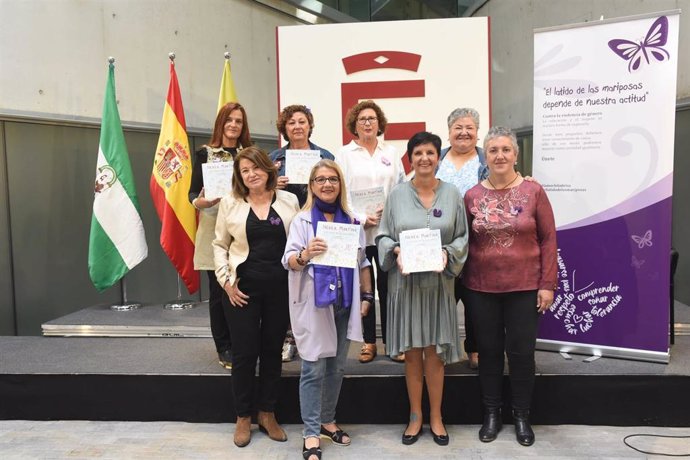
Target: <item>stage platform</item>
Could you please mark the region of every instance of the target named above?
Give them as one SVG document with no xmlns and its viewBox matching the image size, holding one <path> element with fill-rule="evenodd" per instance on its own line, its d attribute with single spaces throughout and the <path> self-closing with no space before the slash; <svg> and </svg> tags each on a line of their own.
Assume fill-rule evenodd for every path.
<svg viewBox="0 0 690 460">
<path fill-rule="evenodd" d="M 234 420 L 230 372 L 219 367 L 211 338 L 170 336 L 155 337 L 0 337 L 0 419 L 229 422 Z M 565 360 L 556 352 L 536 352 L 537 375 L 532 416 L 534 424 L 554 424 L 690 426 L 690 335 L 684 332 L 690 306 L 676 305 L 676 321 L 680 326 L 669 364 L 603 358 L 585 363 L 586 356 L 572 355 L 573 360 Z M 338 411 L 342 423 L 405 423 L 408 411 L 403 366 L 380 356 L 372 363 L 360 364 L 357 360 L 359 346 L 352 344 Z M 482 418 L 477 374 L 462 362 L 447 366 L 444 396 L 444 420 L 450 424 L 479 424 Z M 299 423 L 298 385 L 300 360 L 283 364 L 282 396 L 277 410 L 279 419 L 285 423 Z M 179 321 L 182 315 L 196 315 L 205 322 L 207 312 L 201 307 L 193 310 L 164 313 Z M 122 319 L 138 312 L 116 313 Z"/>
</svg>

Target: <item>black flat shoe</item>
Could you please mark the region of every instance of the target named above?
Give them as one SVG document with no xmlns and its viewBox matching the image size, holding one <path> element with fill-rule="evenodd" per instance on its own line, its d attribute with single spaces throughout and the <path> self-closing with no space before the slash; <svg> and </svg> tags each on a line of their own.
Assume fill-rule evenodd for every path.
<svg viewBox="0 0 690 460">
<path fill-rule="evenodd" d="M 342 430 L 338 428 L 338 429 L 332 432 L 328 430 L 322 425 L 320 429 L 320 434 L 322 438 L 326 438 L 331 440 L 335 445 L 342 446 L 347 446 L 351 444 L 351 437 L 347 433 Z M 347 437 L 350 438 L 346 441 L 343 441 L 343 437 Z"/>
<path fill-rule="evenodd" d="M 322 456 L 322 452 L 320 448 L 320 446 L 316 447 L 308 448 L 306 446 L 306 441 L 303 441 L 303 448 L 302 453 L 304 460 L 309 460 L 309 458 L 313 455 L 317 457 L 320 460 Z"/>
<path fill-rule="evenodd" d="M 535 440 L 535 435 L 528 420 L 529 414 L 529 410 L 514 410 L 513 415 L 516 437 L 518 443 L 524 446 L 530 446 L 534 444 Z"/>
<path fill-rule="evenodd" d="M 448 434 L 442 435 L 436 435 L 430 425 L 430 431 L 432 435 L 433 439 L 433 440 L 437 445 L 441 446 L 445 446 L 449 444 L 449 436 Z"/>
<path fill-rule="evenodd" d="M 404 431 L 402 437 L 402 443 L 405 445 L 410 445 L 414 444 L 422 433 L 423 432 L 423 428 L 421 426 L 419 430 L 416 434 L 412 435 L 406 435 Z M 405 432 L 408 429 L 406 428 Z"/>
<path fill-rule="evenodd" d="M 491 442 L 495 440 L 502 427 L 501 412 L 501 408 L 486 408 L 485 410 L 483 424 L 479 432 L 479 439 L 483 442 Z"/>
</svg>

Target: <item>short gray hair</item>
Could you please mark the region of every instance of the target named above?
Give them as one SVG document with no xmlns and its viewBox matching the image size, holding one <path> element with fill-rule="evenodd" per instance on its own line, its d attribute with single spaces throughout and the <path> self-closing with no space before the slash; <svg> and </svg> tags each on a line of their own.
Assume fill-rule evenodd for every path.
<svg viewBox="0 0 690 460">
<path fill-rule="evenodd" d="M 510 128 L 499 126 L 495 126 L 490 128 L 484 138 L 483 147 L 485 151 L 489 142 L 497 138 L 502 137 L 508 137 L 511 141 L 513 147 L 516 153 L 519 153 L 519 149 L 516 135 Z"/>
<path fill-rule="evenodd" d="M 478 130 L 480 123 L 480 118 L 479 114 L 475 109 L 471 108 L 455 108 L 449 115 L 447 119 L 448 128 L 450 129 L 451 125 L 459 118 L 468 117 L 472 119 Z"/>
</svg>

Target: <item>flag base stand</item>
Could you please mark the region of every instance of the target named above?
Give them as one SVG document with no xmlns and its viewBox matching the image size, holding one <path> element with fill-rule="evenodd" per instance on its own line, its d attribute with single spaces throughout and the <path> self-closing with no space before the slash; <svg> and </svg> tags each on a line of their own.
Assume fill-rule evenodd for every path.
<svg viewBox="0 0 690 460">
<path fill-rule="evenodd" d="M 115 304 L 110 306 L 110 309 L 114 311 L 130 311 L 138 309 L 142 306 L 142 304 L 138 302 L 125 302 L 121 304 Z"/>
<path fill-rule="evenodd" d="M 176 299 L 176 300 L 165 303 L 164 309 L 169 310 L 177 311 L 178 310 L 185 310 L 193 308 L 194 304 L 192 301 L 188 301 L 180 299 Z"/>
</svg>

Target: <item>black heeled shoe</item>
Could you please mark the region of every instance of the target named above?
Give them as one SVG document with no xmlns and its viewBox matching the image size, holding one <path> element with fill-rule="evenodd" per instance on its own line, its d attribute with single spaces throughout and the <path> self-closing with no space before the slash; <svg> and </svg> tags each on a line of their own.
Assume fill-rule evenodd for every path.
<svg viewBox="0 0 690 460">
<path fill-rule="evenodd" d="M 501 412 L 501 408 L 485 408 L 483 424 L 479 432 L 479 439 L 483 442 L 491 442 L 495 440 L 502 427 Z"/>
<path fill-rule="evenodd" d="M 432 435 L 433 440 L 437 445 L 441 446 L 445 446 L 449 444 L 449 436 L 447 433 L 447 429 L 445 430 L 446 434 L 444 435 L 437 435 L 433 430 L 430 424 L 430 431 Z"/>
<path fill-rule="evenodd" d="M 402 437 L 402 443 L 405 445 L 410 445 L 414 444 L 422 433 L 424 428 L 420 426 L 419 430 L 416 434 L 412 435 L 406 435 L 405 432 L 407 429 L 403 432 Z"/>
<path fill-rule="evenodd" d="M 529 416 L 529 410 L 513 410 L 513 415 L 516 437 L 518 443 L 524 446 L 530 446 L 534 444 L 535 440 L 535 435 L 528 420 Z"/>
<path fill-rule="evenodd" d="M 303 458 L 304 460 L 308 460 L 312 455 L 314 455 L 320 460 L 322 456 L 322 452 L 320 448 L 320 446 L 309 448 L 306 447 L 306 441 L 307 440 L 303 441 L 303 448 L 302 452 Z"/>
</svg>

